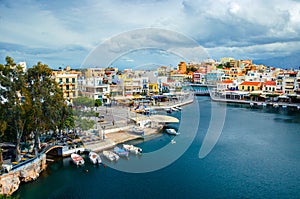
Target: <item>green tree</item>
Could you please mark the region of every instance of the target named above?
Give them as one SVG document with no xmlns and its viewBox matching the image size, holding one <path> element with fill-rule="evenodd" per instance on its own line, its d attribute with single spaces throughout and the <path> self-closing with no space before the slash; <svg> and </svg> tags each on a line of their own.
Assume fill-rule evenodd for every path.
<svg viewBox="0 0 300 199">
<path fill-rule="evenodd" d="M 98 107 L 102 106 L 102 103 L 100 99 L 96 99 L 95 102 L 95 106 Z"/>
<path fill-rule="evenodd" d="M 31 104 L 31 108 L 28 114 L 31 122 L 28 128 L 34 132 L 35 140 L 35 148 L 38 149 L 39 147 L 39 139 L 42 133 L 46 131 L 51 130 L 55 131 L 57 127 L 61 129 L 66 126 L 66 121 L 72 114 L 72 113 L 67 106 L 64 99 L 63 100 L 63 95 L 58 86 L 58 85 L 52 77 L 52 70 L 46 65 L 38 61 L 38 64 L 29 69 L 27 73 L 27 88 L 29 95 L 28 100 Z M 69 127 L 72 127 L 72 123 L 68 122 Z"/>
<path fill-rule="evenodd" d="M 1 65 L 1 95 L 4 99 L 3 109 L 4 108 L 2 112 L 5 114 L 5 121 L 0 123 L 4 124 L 6 121 L 6 134 L 7 138 L 10 137 L 9 141 L 13 141 L 16 142 L 16 160 L 19 161 L 20 157 L 20 146 L 21 138 L 24 132 L 25 122 L 26 124 L 25 106 L 22 100 L 22 95 L 26 92 L 25 88 L 24 73 L 23 69 L 20 65 L 16 65 L 11 57 L 6 57 L 6 62 L 5 66 Z M 2 118 L 3 121 L 3 115 Z"/>
<path fill-rule="evenodd" d="M 95 101 L 94 100 L 87 97 L 76 97 L 78 98 L 74 98 L 73 101 L 73 105 L 77 107 L 81 106 L 82 107 L 93 107 L 95 105 Z"/>
</svg>

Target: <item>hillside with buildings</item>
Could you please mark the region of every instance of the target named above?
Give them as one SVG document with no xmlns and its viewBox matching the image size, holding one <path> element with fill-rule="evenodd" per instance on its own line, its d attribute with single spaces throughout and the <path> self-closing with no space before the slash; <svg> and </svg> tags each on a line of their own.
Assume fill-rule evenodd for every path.
<svg viewBox="0 0 300 199">
<path fill-rule="evenodd" d="M 211 60 L 207 60 L 200 63 L 190 63 L 180 62 L 176 69 L 166 66 L 161 66 L 154 70 L 142 70 L 142 71 L 127 69 L 120 71 L 116 68 L 90 68 L 78 70 L 72 70 L 69 66 L 61 70 L 54 70 L 53 75 L 64 93 L 64 97 L 71 102 L 73 98 L 80 96 L 85 96 L 94 99 L 99 99 L 103 103 L 109 103 L 113 100 L 136 98 L 143 96 L 148 96 L 166 93 L 170 93 L 181 90 L 183 84 L 190 83 L 213 86 L 219 92 L 241 92 L 254 93 L 263 97 L 272 96 L 289 98 L 292 101 L 299 101 L 300 97 L 300 74 L 299 70 L 291 69 L 290 70 L 255 64 L 250 60 L 236 60 L 232 58 L 223 58 L 219 61 Z"/>
</svg>

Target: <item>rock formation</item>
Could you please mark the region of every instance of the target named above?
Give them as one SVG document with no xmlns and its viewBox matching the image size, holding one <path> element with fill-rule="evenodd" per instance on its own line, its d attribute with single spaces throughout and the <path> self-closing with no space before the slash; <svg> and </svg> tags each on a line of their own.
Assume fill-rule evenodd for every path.
<svg viewBox="0 0 300 199">
<path fill-rule="evenodd" d="M 36 180 L 39 176 L 40 172 L 42 172 L 45 168 L 46 170 L 46 155 L 44 154 L 32 161 L 22 166 L 12 170 L 10 172 L 0 175 L 0 194 L 6 195 L 10 195 L 18 189 L 21 181 L 27 182 L 32 180 Z"/>
</svg>

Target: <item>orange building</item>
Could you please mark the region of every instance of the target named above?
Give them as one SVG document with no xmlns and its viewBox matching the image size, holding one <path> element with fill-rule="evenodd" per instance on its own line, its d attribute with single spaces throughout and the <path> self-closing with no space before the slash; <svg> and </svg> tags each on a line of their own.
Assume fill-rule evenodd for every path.
<svg viewBox="0 0 300 199">
<path fill-rule="evenodd" d="M 186 63 L 184 62 L 180 62 L 178 65 L 178 71 L 182 73 L 186 73 L 187 67 Z"/>
</svg>

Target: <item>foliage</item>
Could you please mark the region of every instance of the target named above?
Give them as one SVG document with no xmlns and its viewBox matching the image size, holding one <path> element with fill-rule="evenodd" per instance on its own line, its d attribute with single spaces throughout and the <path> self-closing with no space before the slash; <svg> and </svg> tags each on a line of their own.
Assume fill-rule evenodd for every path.
<svg viewBox="0 0 300 199">
<path fill-rule="evenodd" d="M 87 97 L 78 97 L 73 99 L 73 104 L 74 106 L 89 107 L 93 107 L 95 104 L 94 100 Z"/>
<path fill-rule="evenodd" d="M 260 93 L 251 93 L 250 96 L 256 97 L 260 96 Z"/>
<path fill-rule="evenodd" d="M 94 124 L 95 126 L 95 121 L 90 119 L 85 118 L 81 118 L 76 116 L 74 117 L 75 119 L 75 125 L 76 123 L 75 127 L 81 128 L 83 131 L 93 128 Z"/>
<path fill-rule="evenodd" d="M 280 95 L 278 94 L 266 94 L 267 97 L 278 97 Z"/>
<path fill-rule="evenodd" d="M 0 104 L 1 108 L 0 119 L 0 131 L 3 135 L 1 139 L 2 141 L 15 142 L 17 155 L 20 155 L 20 143 L 22 139 L 26 139 L 33 132 L 36 140 L 36 144 L 41 133 L 51 130 L 55 132 L 56 128 L 61 129 L 65 127 L 70 127 L 74 126 L 74 120 L 72 117 L 72 111 L 66 104 L 58 85 L 52 77 L 52 70 L 46 65 L 39 62 L 36 65 L 24 72 L 21 66 L 15 64 L 13 59 L 7 56 L 5 65 L 0 64 L 0 95 L 2 99 Z"/>
<path fill-rule="evenodd" d="M 190 72 L 195 72 L 199 69 L 198 68 L 192 65 L 190 66 L 188 66 L 186 70 L 186 74 L 188 74 Z"/>
<path fill-rule="evenodd" d="M 98 107 L 102 106 L 102 101 L 100 99 L 96 99 L 95 102 L 95 106 Z"/>
<path fill-rule="evenodd" d="M 0 199 L 17 199 L 21 198 L 18 196 L 14 197 L 12 196 L 4 195 L 0 194 Z"/>
</svg>

